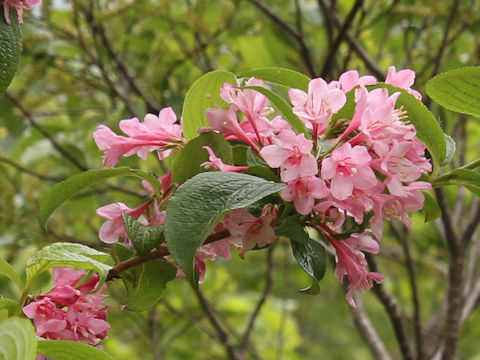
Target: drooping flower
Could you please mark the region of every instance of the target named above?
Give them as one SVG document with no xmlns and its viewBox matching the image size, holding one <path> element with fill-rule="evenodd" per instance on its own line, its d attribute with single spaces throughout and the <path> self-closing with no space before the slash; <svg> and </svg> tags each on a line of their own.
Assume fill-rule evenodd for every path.
<svg viewBox="0 0 480 360">
<path fill-rule="evenodd" d="M 311 153 L 313 145 L 312 141 L 305 138 L 303 134 L 298 135 L 289 129 L 285 129 L 276 136 L 274 144 L 265 147 L 259 152 L 268 165 L 274 168 L 280 167 L 282 182 L 290 182 L 301 176 L 315 176 L 318 172 L 318 167 L 316 159 Z"/>
<path fill-rule="evenodd" d="M 23 9 L 30 10 L 33 6 L 37 6 L 41 4 L 43 0 L 3 0 L 4 11 L 4 15 L 7 23 L 9 24 L 11 23 L 10 14 L 10 9 L 15 9 L 17 13 L 19 23 L 23 23 Z"/>
<path fill-rule="evenodd" d="M 386 83 L 406 90 L 420 100 L 422 99 L 421 94 L 417 91 L 410 88 L 414 84 L 415 78 L 415 71 L 408 69 L 404 69 L 397 72 L 395 66 L 389 66 L 388 71 L 385 82 Z"/>
<path fill-rule="evenodd" d="M 177 146 L 183 142 L 181 125 L 176 125 L 176 116 L 172 109 L 168 107 L 161 110 L 158 116 L 151 114 L 147 114 L 142 123 L 136 117 L 131 119 L 120 121 L 119 128 L 130 137 L 119 136 L 107 127 L 103 125 L 99 125 L 97 130 L 93 134 L 96 143 L 100 150 L 105 152 L 103 159 L 103 166 L 112 166 L 116 165 L 121 157 L 127 157 L 135 154 L 144 160 L 149 152 L 156 151 L 160 159 L 167 157 L 170 153 L 172 147 Z"/>
<path fill-rule="evenodd" d="M 107 306 L 102 300 L 107 296 L 102 294 L 106 287 L 104 284 L 101 289 L 97 289 L 99 278 L 96 273 L 81 284 L 81 280 L 86 276 L 86 271 L 70 268 L 53 268 L 54 280 L 53 288 L 49 293 L 38 296 L 22 309 L 25 315 L 33 320 L 37 335 L 46 339 L 67 340 L 81 342 L 93 345 L 97 345 L 107 334 L 107 330 L 110 326 L 106 320 L 107 314 Z"/>
<path fill-rule="evenodd" d="M 207 146 L 203 146 L 203 147 L 209 154 L 209 162 L 205 162 L 201 164 L 201 166 L 207 169 L 213 168 L 221 171 L 228 172 L 240 172 L 244 171 L 249 168 L 247 167 L 249 166 L 236 166 L 225 164 L 224 164 L 220 158 L 217 158 L 215 154 L 211 148 Z"/>
</svg>

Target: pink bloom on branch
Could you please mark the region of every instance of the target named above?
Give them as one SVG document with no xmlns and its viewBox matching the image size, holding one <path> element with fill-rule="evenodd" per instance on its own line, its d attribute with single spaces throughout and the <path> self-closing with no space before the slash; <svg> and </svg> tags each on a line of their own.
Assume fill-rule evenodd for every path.
<svg viewBox="0 0 480 360">
<path fill-rule="evenodd" d="M 136 117 L 131 119 L 120 121 L 119 128 L 130 137 L 120 136 L 116 134 L 107 127 L 103 125 L 98 126 L 98 128 L 93 134 L 96 143 L 100 150 L 104 151 L 103 166 L 112 166 L 116 165 L 121 157 L 127 157 L 135 154 L 144 160 L 149 152 L 157 151 L 159 158 L 162 159 L 166 157 L 170 154 L 170 148 L 176 146 L 184 141 L 182 137 L 182 126 L 176 124 L 176 116 L 171 108 L 165 108 L 160 111 L 158 116 L 151 114 L 147 114 L 142 123 Z"/>
<path fill-rule="evenodd" d="M 295 208 L 300 214 L 305 215 L 309 214 L 313 208 L 315 199 L 321 199 L 326 197 L 330 192 L 321 178 L 310 176 L 308 177 L 300 177 L 293 181 L 288 183 L 287 187 L 283 191 L 281 195 L 282 199 L 286 201 L 293 201 Z"/>
<path fill-rule="evenodd" d="M 10 9 L 15 9 L 17 13 L 19 23 L 23 23 L 23 9 L 30 10 L 33 6 L 37 6 L 41 4 L 43 0 L 4 0 L 3 3 L 4 9 L 4 13 L 6 21 L 9 25 L 11 23 L 10 14 Z"/>
<path fill-rule="evenodd" d="M 377 83 L 377 81 L 375 77 L 368 75 L 359 77 L 358 71 L 354 70 L 350 70 L 341 74 L 338 81 L 333 81 L 329 83 L 329 88 L 339 87 L 344 93 L 348 92 L 358 85 L 373 85 Z"/>
<path fill-rule="evenodd" d="M 415 78 L 415 71 L 408 69 L 404 69 L 397 72 L 395 66 L 390 66 L 388 69 L 388 73 L 385 82 L 386 83 L 406 90 L 420 100 L 422 99 L 421 94 L 417 91 L 410 88 L 414 84 Z"/>
<path fill-rule="evenodd" d="M 375 186 L 377 182 L 375 174 L 369 165 L 372 159 L 365 146 L 356 146 L 352 147 L 350 143 L 346 143 L 334 150 L 330 157 L 324 159 L 322 162 L 321 174 L 324 179 L 330 180 L 331 186 L 331 192 L 333 197 L 339 200 L 344 200 L 351 196 L 354 189 L 367 190 Z"/>
<path fill-rule="evenodd" d="M 275 139 L 275 144 L 264 147 L 259 153 L 271 168 L 276 168 L 280 167 L 282 182 L 290 182 L 301 176 L 315 176 L 318 172 L 318 167 L 316 159 L 311 153 L 313 146 L 313 142 L 305 138 L 304 134 L 297 135 L 292 130 L 286 129 L 281 132 Z"/>
<path fill-rule="evenodd" d="M 224 164 L 220 158 L 217 158 L 215 154 L 211 148 L 207 146 L 203 146 L 203 147 L 209 154 L 209 162 L 205 162 L 201 164 L 201 166 L 207 169 L 213 168 L 224 172 L 240 172 L 244 171 L 249 168 L 247 167 L 249 166 L 236 166 L 225 164 Z"/>
</svg>

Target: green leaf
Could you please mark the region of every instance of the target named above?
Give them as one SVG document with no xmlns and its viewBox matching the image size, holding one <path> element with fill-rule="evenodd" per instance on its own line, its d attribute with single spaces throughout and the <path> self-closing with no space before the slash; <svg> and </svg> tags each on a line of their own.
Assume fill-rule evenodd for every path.
<svg viewBox="0 0 480 360">
<path fill-rule="evenodd" d="M 111 267 L 103 263 L 111 256 L 107 254 L 83 245 L 74 243 L 64 243 L 58 242 L 45 247 L 35 253 L 27 262 L 26 272 L 27 278 L 27 284 L 30 284 L 33 279 L 41 273 L 54 267 L 72 267 L 76 269 L 92 270 L 99 274 L 100 280 L 99 289 L 108 274 Z"/>
<path fill-rule="evenodd" d="M 437 202 L 433 196 L 428 192 L 426 191 L 422 191 L 423 194 L 425 198 L 424 203 L 423 210 L 425 218 L 425 222 L 428 222 L 436 219 L 440 217 L 442 214 L 441 210 Z"/>
<path fill-rule="evenodd" d="M 429 97 L 442 106 L 453 111 L 480 117 L 480 67 L 465 67 L 437 75 L 426 84 L 426 90 Z"/>
<path fill-rule="evenodd" d="M 270 167 L 266 166 L 265 166 L 255 165 L 257 166 L 252 166 L 247 169 L 242 173 L 244 174 L 251 175 L 262 178 L 266 180 L 275 182 L 280 183 L 281 181 L 279 177 L 274 173 Z"/>
<path fill-rule="evenodd" d="M 78 342 L 62 340 L 39 340 L 37 343 L 37 353 L 53 360 L 77 360 L 81 359 L 96 360 L 114 360 L 114 358 L 108 353 L 90 345 Z"/>
<path fill-rule="evenodd" d="M 146 180 L 151 184 L 155 191 L 159 190 L 161 185 L 154 176 L 140 170 L 135 170 L 124 167 L 118 168 L 110 168 L 94 170 L 90 170 L 73 176 L 62 182 L 56 184 L 47 191 L 40 200 L 39 219 L 40 225 L 43 230 L 46 230 L 46 222 L 55 209 L 67 200 L 89 186 L 102 181 L 108 178 L 119 176 L 132 176 L 141 178 Z"/>
<path fill-rule="evenodd" d="M 475 188 L 480 188 L 480 173 L 473 170 L 463 169 L 455 169 L 437 178 L 432 181 L 432 185 L 435 187 L 440 187 L 452 185 L 464 185 Z"/>
<path fill-rule="evenodd" d="M 310 138 L 310 134 L 307 131 L 302 121 L 293 113 L 292 108 L 284 99 L 275 93 L 271 91 L 266 88 L 258 86 L 246 86 L 241 89 L 250 89 L 255 90 L 265 95 L 282 114 L 292 127 L 296 133 L 303 133 L 306 138 Z"/>
<path fill-rule="evenodd" d="M 0 258 L 0 275 L 6 276 L 7 277 L 13 281 L 14 281 L 17 286 L 20 290 L 23 290 L 24 285 L 18 274 L 16 272 L 11 265 L 2 258 Z"/>
<path fill-rule="evenodd" d="M 147 310 L 156 304 L 163 296 L 167 282 L 168 282 L 176 278 L 176 267 L 162 259 L 155 259 L 155 260 L 144 263 L 134 268 L 130 272 L 132 275 L 131 281 L 124 279 L 124 281 L 128 294 L 127 305 L 127 309 L 137 312 Z"/>
<path fill-rule="evenodd" d="M 30 320 L 14 317 L 12 317 L 0 323 L 0 359 L 5 360 L 35 360 L 37 344 L 35 330 Z"/>
<path fill-rule="evenodd" d="M 183 127 L 183 134 L 186 139 L 190 140 L 198 136 L 198 128 L 210 126 L 205 113 L 208 108 L 215 108 L 215 104 L 222 106 L 226 104 L 220 96 L 220 89 L 225 82 L 236 85 L 236 78 L 232 73 L 220 70 L 216 70 L 206 74 L 197 80 L 188 91 L 185 98 L 182 111 Z"/>
<path fill-rule="evenodd" d="M 255 154 L 254 153 L 251 147 L 248 147 L 247 151 L 246 152 L 246 161 L 247 165 L 251 167 L 256 166 L 268 166 L 266 162 L 257 155 Z"/>
<path fill-rule="evenodd" d="M 165 237 L 170 253 L 192 283 L 196 286 L 194 271 L 194 256 L 197 249 L 212 231 L 224 215 L 229 211 L 246 207 L 252 204 L 266 196 L 279 191 L 286 185 L 269 181 L 250 175 L 226 172 L 208 172 L 199 174 L 184 183 L 172 197 L 167 204 L 167 211 L 165 223 Z"/>
<path fill-rule="evenodd" d="M 325 274 L 326 266 L 326 252 L 323 246 L 319 243 L 309 238 L 307 239 L 305 243 L 295 241 L 291 241 L 291 245 L 293 254 L 299 264 L 308 275 L 317 280 L 321 280 Z"/>
<path fill-rule="evenodd" d="M 242 73 L 236 76 L 240 78 L 245 78 L 256 77 L 268 82 L 276 84 L 285 86 L 291 88 L 296 88 L 307 92 L 310 79 L 309 77 L 301 73 L 291 70 L 282 68 L 274 67 L 269 67 L 265 68 L 262 68 L 250 70 Z"/>
<path fill-rule="evenodd" d="M 12 24 L 7 24 L 4 15 L 0 16 L 0 92 L 0 96 L 6 91 L 17 71 L 19 61 L 22 50 L 22 38 L 21 29 L 18 20 L 17 14 L 13 11 L 11 11 L 10 18 Z"/>
<path fill-rule="evenodd" d="M 452 137 L 446 134 L 444 134 L 446 143 L 446 155 L 444 160 L 442 161 L 441 166 L 444 166 L 451 162 L 455 154 L 456 150 L 456 146 L 455 142 Z"/>
<path fill-rule="evenodd" d="M 13 316 L 18 306 L 18 303 L 15 301 L 10 299 L 4 298 L 0 298 L 0 309 L 5 310 L 7 310 L 9 316 Z"/>
<path fill-rule="evenodd" d="M 311 285 L 305 288 L 299 290 L 299 292 L 304 293 L 310 295 L 318 295 L 320 292 L 319 282 L 315 279 L 314 278 L 310 278 L 311 280 Z"/>
<path fill-rule="evenodd" d="M 223 163 L 230 164 L 232 160 L 232 152 L 230 144 L 220 134 L 212 132 L 207 133 L 204 133 L 187 143 L 177 156 L 172 171 L 172 180 L 174 183 L 181 184 L 192 177 L 202 172 L 211 171 L 201 167 L 202 163 L 209 161 L 209 157 L 208 152 L 202 146 L 209 146 L 214 152 L 217 157 L 222 159 Z"/>
<path fill-rule="evenodd" d="M 305 245 L 309 242 L 310 238 L 309 236 L 301 224 L 301 215 L 295 215 L 287 218 L 285 222 L 276 227 L 275 230 L 276 235 L 280 236 L 284 236 L 293 241 L 298 242 Z"/>
<path fill-rule="evenodd" d="M 435 177 L 438 172 L 440 165 L 446 157 L 446 143 L 443 131 L 434 115 L 414 96 L 406 91 L 405 89 L 401 89 L 385 83 L 379 83 L 368 87 L 367 89 L 386 88 L 391 96 L 396 91 L 401 93 L 396 103 L 397 108 L 403 106 L 403 109 L 406 110 L 408 116 L 407 121 L 414 125 L 417 132 L 417 137 L 427 148 L 432 158 L 433 166 L 432 177 Z"/>
<path fill-rule="evenodd" d="M 337 240 L 345 240 L 349 238 L 352 234 L 360 234 L 364 232 L 370 225 L 370 219 L 373 215 L 373 211 L 365 215 L 361 224 L 356 223 L 356 222 L 349 228 L 344 230 L 340 233 L 336 234 L 331 234 L 332 237 Z"/>
<path fill-rule="evenodd" d="M 133 217 L 123 212 L 122 214 L 126 230 L 128 236 L 132 242 L 135 249 L 139 255 L 144 255 L 148 253 L 161 243 L 163 239 L 163 233 L 164 229 L 163 226 L 151 226 L 147 227 L 145 226 Z"/>
<path fill-rule="evenodd" d="M 1 309 L 0 307 L 0 323 L 6 320 L 7 318 L 8 320 L 9 315 L 9 311 L 6 309 Z"/>
</svg>

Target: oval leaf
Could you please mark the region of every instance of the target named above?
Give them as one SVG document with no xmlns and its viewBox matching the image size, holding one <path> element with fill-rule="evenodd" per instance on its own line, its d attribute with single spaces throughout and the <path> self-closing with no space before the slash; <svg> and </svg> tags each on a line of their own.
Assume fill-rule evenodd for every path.
<svg viewBox="0 0 480 360">
<path fill-rule="evenodd" d="M 163 239 L 163 226 L 145 226 L 133 217 L 123 212 L 122 214 L 125 226 L 126 231 L 129 237 L 132 242 L 135 249 L 139 255 L 143 255 L 148 253 L 161 243 Z"/>
<path fill-rule="evenodd" d="M 23 283 L 19 276 L 16 272 L 11 265 L 2 258 L 0 258 L 0 275 L 6 276 L 7 277 L 14 281 L 17 286 L 20 290 L 23 290 Z"/>
<path fill-rule="evenodd" d="M 432 182 L 433 187 L 440 187 L 452 185 L 465 185 L 469 191 L 473 194 L 478 197 L 480 194 L 480 173 L 472 170 L 464 169 L 455 169 L 439 177 Z"/>
<path fill-rule="evenodd" d="M 309 77 L 301 73 L 291 70 L 282 68 L 274 67 L 263 68 L 255 69 L 241 73 L 238 77 L 246 78 L 255 77 L 259 78 L 267 82 L 285 86 L 291 88 L 296 88 L 307 92 L 310 79 Z"/>
<path fill-rule="evenodd" d="M 252 204 L 266 196 L 279 191 L 286 185 L 268 181 L 254 176 L 236 173 L 224 172 L 208 172 L 199 174 L 184 183 L 172 197 L 167 204 L 167 213 L 165 223 L 165 236 L 169 251 L 188 279 L 196 286 L 196 282 L 194 274 L 194 257 L 197 249 L 212 231 L 224 215 L 229 211 L 246 207 Z"/>
<path fill-rule="evenodd" d="M 323 246 L 319 243 L 309 238 L 305 243 L 295 241 L 291 241 L 292 252 L 298 263 L 307 274 L 318 281 L 322 279 L 325 273 L 326 267 L 326 252 Z"/>
<path fill-rule="evenodd" d="M 283 98 L 266 88 L 258 86 L 246 86 L 241 89 L 250 89 L 255 90 L 265 95 L 282 114 L 292 127 L 296 133 L 303 133 L 306 138 L 310 138 L 310 134 L 307 131 L 303 123 L 293 112 L 291 107 Z"/>
<path fill-rule="evenodd" d="M 232 160 L 232 151 L 230 145 L 220 134 L 212 132 L 204 133 L 187 143 L 177 156 L 172 171 L 172 180 L 174 183 L 181 184 L 199 173 L 209 171 L 201 166 L 202 163 L 209 161 L 209 155 L 203 146 L 209 146 L 214 152 L 217 157 L 222 159 L 223 163 L 230 164 Z"/>
<path fill-rule="evenodd" d="M 422 191 L 423 194 L 425 198 L 424 203 L 423 209 L 425 220 L 425 222 L 428 222 L 434 220 L 438 218 L 442 215 L 441 209 L 438 204 L 434 197 L 428 192 L 426 191 Z"/>
<path fill-rule="evenodd" d="M 220 96 L 220 89 L 225 82 L 231 83 L 236 85 L 236 78 L 232 73 L 220 70 L 216 70 L 206 74 L 197 80 L 188 91 L 185 98 L 182 111 L 183 127 L 183 134 L 186 139 L 190 140 L 198 136 L 198 128 L 210 126 L 205 113 L 208 108 L 215 107 L 214 103 L 220 106 L 227 105 Z"/>
<path fill-rule="evenodd" d="M 60 340 L 38 340 L 37 350 L 38 354 L 45 356 L 53 360 L 76 360 L 80 359 L 97 360 L 114 360 L 114 358 L 109 354 L 97 348 L 87 344 L 72 341 Z"/>
<path fill-rule="evenodd" d="M 176 279 L 177 268 L 163 259 L 155 259 L 134 268 L 130 271 L 131 277 L 131 281 L 124 277 L 123 279 L 128 293 L 127 308 L 132 311 L 141 311 L 148 310 L 158 302 L 163 296 L 167 282 Z"/>
<path fill-rule="evenodd" d="M 58 242 L 45 247 L 35 253 L 36 254 L 27 261 L 26 273 L 27 277 L 27 284 L 30 284 L 33 279 L 41 273 L 54 267 L 72 267 L 76 269 L 92 270 L 99 274 L 101 284 L 97 287 L 100 288 L 105 279 L 111 267 L 103 263 L 111 256 L 107 254 L 80 244 L 70 243 L 64 243 Z"/>
<path fill-rule="evenodd" d="M 40 200 L 39 219 L 40 225 L 43 230 L 46 230 L 46 222 L 55 209 L 64 202 L 89 186 L 102 181 L 108 178 L 119 176 L 132 176 L 141 178 L 146 180 L 151 184 L 155 191 L 159 190 L 161 185 L 155 177 L 143 171 L 131 169 L 124 167 L 119 168 L 111 168 L 94 170 L 90 170 L 73 176 L 62 182 L 58 183 L 49 189 Z"/>
<path fill-rule="evenodd" d="M 466 67 L 440 74 L 427 82 L 426 87 L 427 94 L 436 102 L 447 109 L 457 112 L 480 117 L 480 67 Z"/>
<path fill-rule="evenodd" d="M 397 101 L 397 108 L 401 106 L 407 111 L 408 118 L 405 120 L 413 124 L 417 132 L 417 137 L 427 148 L 432 158 L 433 166 L 433 170 L 432 174 L 434 178 L 438 172 L 440 165 L 444 160 L 446 156 L 446 143 L 443 131 L 438 122 L 431 112 L 416 98 L 405 90 L 383 83 L 379 83 L 368 87 L 369 89 L 382 88 L 388 89 L 390 95 L 396 92 L 400 92 L 401 93 Z"/>
<path fill-rule="evenodd" d="M 441 164 L 441 166 L 444 166 L 451 162 L 455 154 L 456 150 L 456 144 L 452 137 L 446 134 L 444 134 L 446 143 L 446 154 L 445 158 Z"/>
<path fill-rule="evenodd" d="M 14 317 L 12 317 L 0 323 L 0 359 L 11 360 L 34 360 L 36 355 L 36 350 L 37 344 L 35 330 L 30 320 Z"/>
<path fill-rule="evenodd" d="M 7 24 L 3 14 L 0 18 L 0 96 L 5 92 L 15 75 L 17 70 L 20 57 L 22 50 L 22 38 L 20 26 L 18 20 L 17 14 L 12 11 L 10 16 L 11 24 Z"/>
</svg>

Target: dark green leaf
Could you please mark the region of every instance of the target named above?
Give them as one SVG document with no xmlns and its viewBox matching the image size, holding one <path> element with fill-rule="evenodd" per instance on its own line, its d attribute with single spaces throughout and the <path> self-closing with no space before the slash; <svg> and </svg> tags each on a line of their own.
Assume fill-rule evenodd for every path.
<svg viewBox="0 0 480 360">
<path fill-rule="evenodd" d="M 128 309 L 134 311 L 142 311 L 147 310 L 156 304 L 163 296 L 166 284 L 171 280 L 175 279 L 177 270 L 173 265 L 162 259 L 155 259 L 155 260 L 144 263 L 132 269 L 130 272 L 132 274 L 131 281 L 124 279 L 124 282 L 128 293 L 127 306 Z"/>
<path fill-rule="evenodd" d="M 91 345 L 78 342 L 62 340 L 42 340 L 44 339 L 38 341 L 37 349 L 37 353 L 53 360 L 77 360 L 81 359 L 96 360 L 115 360 L 112 356 L 106 352 L 99 349 Z"/>
<path fill-rule="evenodd" d="M 245 78 L 256 77 L 268 82 L 276 84 L 285 86 L 291 88 L 296 88 L 307 92 L 310 78 L 303 74 L 292 70 L 282 68 L 272 67 L 267 68 L 262 68 L 250 70 L 242 73 L 237 76 L 240 78 Z"/>
<path fill-rule="evenodd" d="M 62 182 L 56 184 L 47 191 L 40 200 L 39 219 L 40 225 L 45 231 L 46 222 L 55 209 L 67 200 L 81 191 L 90 186 L 111 177 L 122 176 L 132 176 L 141 178 L 146 180 L 151 184 L 155 191 L 159 190 L 161 185 L 155 177 L 143 171 L 122 167 L 120 168 L 110 168 L 87 171 L 73 176 Z"/>
<path fill-rule="evenodd" d="M 435 199 L 430 193 L 426 191 L 422 191 L 423 194 L 425 198 L 424 202 L 423 213 L 424 211 L 425 222 L 428 222 L 436 219 L 440 217 L 442 214 L 441 210 L 436 200 Z"/>
<path fill-rule="evenodd" d="M 10 18 L 12 24 L 7 24 L 4 15 L 0 16 L 0 92 L 0 96 L 6 91 L 17 71 L 19 61 L 22 50 L 22 38 L 21 29 L 18 20 L 17 14 L 13 11 L 11 11 Z"/>
<path fill-rule="evenodd" d="M 247 165 L 251 167 L 256 166 L 268 166 L 258 155 L 254 154 L 252 148 L 250 147 L 248 147 L 246 154 L 246 159 Z"/>
<path fill-rule="evenodd" d="M 325 274 L 326 266 L 326 253 L 324 247 L 319 243 L 309 238 L 303 243 L 296 241 L 291 241 L 291 245 L 293 254 L 299 264 L 308 275 L 317 280 L 321 280 Z"/>
<path fill-rule="evenodd" d="M 302 121 L 293 113 L 292 108 L 283 98 L 271 91 L 266 88 L 258 86 L 247 86 L 242 89 L 250 89 L 255 90 L 261 93 L 267 97 L 273 104 L 283 115 L 284 117 L 289 123 L 296 133 L 303 133 L 307 139 L 311 136 L 307 131 Z"/>
<path fill-rule="evenodd" d="M 165 223 L 165 237 L 170 253 L 192 283 L 196 286 L 194 274 L 194 256 L 197 249 L 212 231 L 224 215 L 229 211 L 246 207 L 268 195 L 282 190 L 286 185 L 268 181 L 254 176 L 244 174 L 224 172 L 209 172 L 199 174 L 183 184 L 170 200 L 167 205 L 167 213 Z"/>
<path fill-rule="evenodd" d="M 54 267 L 72 267 L 76 269 L 92 270 L 99 274 L 100 280 L 100 286 L 103 283 L 111 267 L 103 263 L 110 257 L 107 253 L 100 252 L 84 245 L 73 243 L 62 243 L 58 242 L 45 247 L 38 251 L 28 260 L 26 266 L 27 284 L 30 284 L 33 279 L 41 273 Z"/>
<path fill-rule="evenodd" d="M 135 249 L 139 255 L 144 255 L 148 253 L 161 243 L 163 239 L 163 226 L 152 226 L 148 227 L 144 225 L 134 218 L 123 212 L 122 214 L 125 226 L 128 236 L 132 242 Z"/>
<path fill-rule="evenodd" d="M 206 74 L 196 81 L 188 91 L 185 98 L 182 111 L 183 127 L 184 136 L 188 141 L 198 136 L 198 128 L 210 126 L 205 114 L 207 109 L 215 107 L 215 104 L 222 106 L 226 104 L 220 96 L 220 89 L 225 82 L 231 83 L 236 85 L 236 78 L 232 73 L 220 70 L 216 70 Z"/>
<path fill-rule="evenodd" d="M 304 293 L 310 295 L 318 295 L 320 292 L 319 282 L 315 279 L 314 278 L 310 278 L 311 280 L 311 285 L 306 288 L 298 290 L 300 291 L 298 292 Z"/>
<path fill-rule="evenodd" d="M 442 106 L 450 110 L 479 117 L 480 117 L 480 67 L 466 67 L 440 74 L 427 82 L 426 87 L 427 94 L 436 102 Z"/>
<path fill-rule="evenodd" d="M 252 166 L 243 172 L 244 174 L 251 175 L 262 178 L 269 181 L 272 181 L 280 183 L 281 182 L 279 177 L 267 166 L 262 166 L 256 165 L 258 166 Z"/>
<path fill-rule="evenodd" d="M 209 146 L 214 152 L 217 157 L 222 159 L 225 164 L 230 164 L 232 160 L 232 152 L 231 147 L 227 141 L 220 134 L 212 132 L 202 134 L 185 145 L 176 158 L 172 171 L 172 180 L 174 183 L 181 184 L 199 173 L 209 171 L 201 166 L 202 163 L 209 161 L 209 157 L 208 152 L 202 146 Z"/>
<path fill-rule="evenodd" d="M 14 317 L 12 317 L 0 323 L 0 359 L 5 360 L 34 360 L 36 355 L 36 350 L 37 344 L 35 330 L 30 320 Z"/>
<path fill-rule="evenodd" d="M 284 222 L 275 228 L 276 235 L 280 236 L 284 236 L 293 241 L 298 242 L 303 244 L 307 244 L 311 238 L 309 236 L 303 227 L 301 223 L 301 215 L 293 215 L 295 216 L 288 217 L 285 222 Z"/>
</svg>

